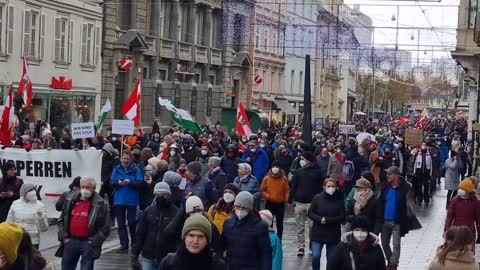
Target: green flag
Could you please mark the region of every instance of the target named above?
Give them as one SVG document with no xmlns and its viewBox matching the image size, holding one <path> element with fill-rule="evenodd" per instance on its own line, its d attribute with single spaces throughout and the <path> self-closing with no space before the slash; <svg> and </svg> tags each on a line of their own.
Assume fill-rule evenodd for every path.
<svg viewBox="0 0 480 270">
<path fill-rule="evenodd" d="M 180 125 L 185 129 L 189 129 L 197 133 L 197 134 L 201 134 L 202 132 L 200 127 L 197 122 L 196 122 L 188 111 L 181 109 L 177 108 L 171 104 L 170 100 L 163 99 L 159 97 L 159 104 L 166 107 L 167 110 L 171 111 L 170 115 L 172 119 L 173 120 Z"/>
<path fill-rule="evenodd" d="M 100 133 L 105 119 L 108 113 L 112 111 L 112 107 L 110 102 L 109 99 L 107 99 L 98 116 L 96 126 L 97 132 Z"/>
</svg>

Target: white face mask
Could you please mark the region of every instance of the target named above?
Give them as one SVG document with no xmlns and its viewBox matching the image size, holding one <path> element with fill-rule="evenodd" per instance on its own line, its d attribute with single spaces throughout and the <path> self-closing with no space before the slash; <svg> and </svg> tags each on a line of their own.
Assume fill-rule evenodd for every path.
<svg viewBox="0 0 480 270">
<path fill-rule="evenodd" d="M 230 193 L 224 193 L 223 198 L 226 203 L 230 203 L 234 201 L 235 199 L 235 195 L 234 195 Z"/>
<path fill-rule="evenodd" d="M 267 145 L 264 144 L 259 144 L 260 147 L 263 148 Z"/>
<path fill-rule="evenodd" d="M 327 194 L 332 195 L 335 193 L 336 189 L 337 188 L 331 187 L 327 188 L 325 189 L 327 190 L 325 190 Z"/>
<path fill-rule="evenodd" d="M 28 192 L 25 195 L 25 199 L 29 202 L 36 202 L 37 198 L 37 195 L 35 190 L 32 190 Z"/>
<path fill-rule="evenodd" d="M 277 167 L 273 167 L 272 170 L 273 175 L 274 174 L 278 174 L 280 169 Z"/>
<path fill-rule="evenodd" d="M 463 198 L 465 198 L 467 196 L 467 192 L 466 191 L 462 189 L 458 189 L 457 193 L 458 195 L 459 196 Z"/>
<path fill-rule="evenodd" d="M 426 150 L 427 147 L 423 145 L 421 147 L 422 150 Z"/>
<path fill-rule="evenodd" d="M 249 150 L 253 153 L 255 153 L 256 149 L 257 148 L 254 148 Z"/>
<path fill-rule="evenodd" d="M 367 239 L 368 235 L 368 233 L 363 231 L 353 231 L 353 235 L 355 239 L 359 242 L 361 242 Z"/>
<path fill-rule="evenodd" d="M 341 153 L 342 152 L 341 149 L 337 149 L 336 151 L 337 153 Z"/>
<path fill-rule="evenodd" d="M 201 154 L 203 155 L 207 155 L 208 153 L 208 151 L 206 150 L 201 150 Z"/>
<path fill-rule="evenodd" d="M 81 198 L 81 199 L 85 200 L 91 197 L 92 193 L 90 190 L 86 189 L 82 189 L 80 190 Z"/>
<path fill-rule="evenodd" d="M 176 155 L 176 151 L 170 151 L 170 156 L 175 156 Z"/>
<path fill-rule="evenodd" d="M 300 160 L 300 165 L 302 168 L 306 166 L 307 165 L 307 161 L 305 160 Z"/>
<path fill-rule="evenodd" d="M 248 215 L 248 211 L 242 210 L 235 210 L 235 213 L 239 220 L 243 219 L 244 218 Z"/>
</svg>

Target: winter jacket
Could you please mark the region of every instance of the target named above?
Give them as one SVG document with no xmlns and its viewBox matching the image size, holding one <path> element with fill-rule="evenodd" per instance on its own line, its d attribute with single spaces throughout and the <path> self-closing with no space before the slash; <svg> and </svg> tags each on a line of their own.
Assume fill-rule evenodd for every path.
<svg viewBox="0 0 480 270">
<path fill-rule="evenodd" d="M 272 253 L 267 224 L 263 222 L 258 212 L 251 210 L 247 216 L 240 220 L 234 215 L 225 221 L 222 237 L 227 254 L 226 259 L 230 270 L 272 270 Z"/>
<path fill-rule="evenodd" d="M 224 171 L 223 171 L 218 167 L 217 169 L 212 172 L 212 171 L 209 172 L 208 177 L 213 183 L 215 185 L 216 193 L 216 199 L 215 201 L 219 199 L 223 194 L 223 191 L 224 187 L 227 183 L 227 176 Z"/>
<path fill-rule="evenodd" d="M 102 245 L 109 234 L 110 230 L 110 217 L 108 204 L 95 192 L 91 199 L 91 205 L 88 218 L 89 242 L 93 249 L 92 257 L 97 260 L 101 254 Z M 62 258 L 64 246 L 64 239 L 70 238 L 70 223 L 71 213 L 77 201 L 80 200 L 80 192 L 77 191 L 65 201 L 65 205 L 57 222 L 58 228 L 58 239 L 60 242 L 60 246 L 55 255 Z"/>
<path fill-rule="evenodd" d="M 316 163 L 310 163 L 303 168 L 297 169 L 295 175 L 292 179 L 291 187 L 290 191 L 289 202 L 292 203 L 293 201 L 303 203 L 310 203 L 315 195 L 321 193 L 323 190 L 323 185 L 324 179 L 321 177 L 322 173 L 320 169 Z"/>
<path fill-rule="evenodd" d="M 159 154 L 160 146 L 160 145 L 162 142 L 159 138 L 159 140 L 152 139 L 147 142 L 146 147 L 150 148 L 151 149 L 154 156 L 157 156 Z"/>
<path fill-rule="evenodd" d="M 262 148 L 258 147 L 257 146 L 255 153 L 253 153 L 249 150 L 248 150 L 244 153 L 242 157 L 242 161 L 250 164 L 252 168 L 252 173 L 259 181 L 263 181 L 262 180 L 268 171 L 270 166 L 270 162 L 266 153 Z M 247 160 L 247 158 L 250 158 L 250 161 Z"/>
<path fill-rule="evenodd" d="M 275 160 L 277 161 L 280 168 L 284 171 L 285 175 L 288 175 L 289 171 L 290 173 L 290 168 L 293 161 L 292 156 L 288 154 L 289 155 L 279 155 L 279 157 Z"/>
<path fill-rule="evenodd" d="M 470 195 L 467 199 L 457 196 L 452 199 L 448 208 L 444 229 L 445 233 L 451 226 L 467 226 L 471 231 L 474 236 L 476 232 L 480 233 L 479 227 L 480 221 L 480 202 L 475 195 Z"/>
<path fill-rule="evenodd" d="M 360 215 L 367 217 L 369 223 L 368 224 L 368 231 L 377 234 L 381 233 L 380 232 L 380 228 L 375 227 L 378 223 L 382 221 L 383 217 L 384 216 L 381 216 L 377 215 L 377 205 L 378 201 L 375 197 L 375 193 L 374 195 L 370 198 L 365 207 L 360 210 Z M 346 219 L 348 222 L 352 222 L 351 221 L 355 215 L 354 212 L 354 208 L 355 202 L 353 199 L 352 201 L 346 209 Z"/>
<path fill-rule="evenodd" d="M 201 155 L 197 158 L 196 162 L 197 160 L 201 165 L 201 171 L 200 175 L 203 177 L 208 178 L 209 167 L 208 166 L 208 160 L 211 156 L 209 155 L 205 156 L 201 156 Z"/>
<path fill-rule="evenodd" d="M 176 215 L 178 210 L 176 206 L 170 204 L 166 207 L 160 207 L 154 204 L 144 210 L 137 225 L 135 243 L 131 254 L 138 255 L 141 253 L 143 257 L 158 263 L 169 253 L 176 251 L 175 239 L 172 235 L 164 232 L 165 227 L 173 220 Z"/>
<path fill-rule="evenodd" d="M 234 212 L 233 207 L 228 210 L 224 207 L 220 207 L 221 204 L 225 204 L 222 197 L 217 203 L 217 204 L 211 206 L 208 210 L 208 216 L 210 221 L 214 224 L 215 224 L 218 229 L 218 230 L 221 235 L 223 232 L 223 228 L 225 221 L 233 215 L 234 215 L 235 211 Z"/>
<path fill-rule="evenodd" d="M 200 154 L 200 152 L 196 146 L 191 146 L 191 149 L 185 150 L 183 154 L 182 153 L 182 158 L 186 160 L 187 164 L 196 160 L 196 159 Z"/>
<path fill-rule="evenodd" d="M 111 182 L 115 190 L 114 197 L 114 205 L 124 205 L 137 206 L 139 203 L 139 194 L 138 189 L 143 185 L 144 181 L 143 176 L 141 171 L 135 164 L 131 163 L 126 169 L 122 164 L 117 165 L 113 170 L 111 178 Z M 121 186 L 118 184 L 120 180 L 125 180 L 123 179 L 127 179 L 131 181 L 128 185 Z"/>
<path fill-rule="evenodd" d="M 258 211 L 260 204 L 260 200 L 262 196 L 261 190 L 260 189 L 260 185 L 256 177 L 252 175 L 248 175 L 247 177 L 242 179 L 238 176 L 235 179 L 233 183 L 236 187 L 238 187 L 240 191 L 247 191 L 251 193 L 254 197 L 254 206 Z"/>
<path fill-rule="evenodd" d="M 327 177 L 329 177 L 334 179 L 337 181 L 339 181 L 343 171 L 343 166 L 335 155 L 335 154 L 330 157 L 328 166 L 327 171 Z"/>
<path fill-rule="evenodd" d="M 60 212 L 62 211 L 64 203 L 68 197 L 72 195 L 75 192 L 73 191 L 66 191 L 61 195 L 55 205 L 56 210 Z"/>
<path fill-rule="evenodd" d="M 11 197 L 0 198 L 0 223 L 4 222 L 6 219 L 8 215 L 9 210 L 11 206 L 14 201 L 20 198 L 19 191 L 22 185 L 23 185 L 23 181 L 22 179 L 17 177 L 13 178 L 8 178 L 10 177 L 4 177 L 0 178 L 0 192 L 4 192 L 13 191 L 14 195 Z"/>
<path fill-rule="evenodd" d="M 112 174 L 112 172 L 117 165 L 118 160 L 115 159 L 113 155 L 112 157 L 109 153 L 107 157 L 103 156 L 102 159 L 101 178 L 103 185 L 107 184 L 110 185 L 110 181 Z"/>
<path fill-rule="evenodd" d="M 202 201 L 204 208 L 206 209 L 217 201 L 217 194 L 214 183 L 210 180 L 201 176 L 197 176 L 195 179 L 187 181 L 187 183 L 184 192 L 185 197 L 190 196 L 195 196 L 199 197 Z"/>
<path fill-rule="evenodd" d="M 199 263 L 192 255 L 188 256 L 186 252 L 177 251 L 176 253 L 168 254 L 162 261 L 158 269 L 161 270 L 190 270 L 194 269 L 203 270 L 227 270 L 228 268 L 224 260 L 217 255 L 216 253 L 209 251 L 207 257 L 211 261 L 210 266 L 199 265 Z M 202 262 L 206 262 L 203 259 Z M 207 249 L 210 247 L 206 247 Z"/>
<path fill-rule="evenodd" d="M 409 232 L 411 225 L 411 218 L 408 214 L 407 205 L 408 201 L 408 195 L 411 189 L 411 185 L 403 180 L 401 180 L 399 188 L 400 190 L 400 195 L 398 200 L 397 211 L 399 211 L 400 233 L 401 237 L 405 236 Z M 390 184 L 387 184 L 380 188 L 380 197 L 377 203 L 377 213 L 378 217 L 376 227 L 377 228 L 383 228 L 386 197 L 387 190 Z"/>
<path fill-rule="evenodd" d="M 267 175 L 263 180 L 260 188 L 262 192 L 263 198 L 268 201 L 275 203 L 281 203 L 288 202 L 288 198 L 290 193 L 290 189 L 287 177 L 280 173 L 276 175 L 271 174 Z"/>
<path fill-rule="evenodd" d="M 331 158 L 329 154 L 327 154 L 324 158 L 320 153 L 316 158 L 316 162 L 322 172 L 322 178 L 324 179 L 327 177 L 328 167 L 330 159 Z"/>
<path fill-rule="evenodd" d="M 440 158 L 441 162 L 445 162 L 449 157 L 449 151 L 447 147 L 443 144 L 439 146 L 440 156 Z"/>
<path fill-rule="evenodd" d="M 342 240 L 336 247 L 332 255 L 327 262 L 327 270 L 385 270 L 386 268 L 384 255 L 381 247 L 379 243 L 380 242 L 379 237 L 372 233 L 370 233 L 367 239 L 368 243 L 364 249 L 360 251 L 351 231 L 342 236 Z"/>
<path fill-rule="evenodd" d="M 40 240 L 40 232 L 46 232 L 48 229 L 48 222 L 46 208 L 44 204 L 39 201 L 27 203 L 22 197 L 12 203 L 11 207 L 8 214 L 7 221 L 16 223 L 28 232 L 31 238 L 33 244 L 39 244 Z"/>
<path fill-rule="evenodd" d="M 222 170 L 226 173 L 227 177 L 227 182 L 231 184 L 238 175 L 238 164 L 243 163 L 240 159 L 235 156 L 232 158 L 226 157 L 228 156 L 223 156 L 221 160 L 220 166 Z"/>
<path fill-rule="evenodd" d="M 374 176 L 375 178 L 375 182 L 376 184 L 380 183 L 380 167 L 377 166 L 377 162 L 379 161 L 379 151 L 377 148 L 377 150 L 372 152 L 370 155 L 369 160 L 369 164 L 371 165 L 371 169 L 370 170 Z"/>
<path fill-rule="evenodd" d="M 337 190 L 332 196 L 324 192 L 315 196 L 310 205 L 307 215 L 314 222 L 310 234 L 311 241 L 330 244 L 334 244 L 340 242 L 341 232 L 341 225 L 345 220 L 345 212 L 343 198 L 343 193 Z M 321 223 L 323 217 L 326 221 L 325 225 Z"/>
<path fill-rule="evenodd" d="M 447 190 L 456 190 L 458 189 L 458 185 L 460 181 L 459 179 L 460 177 L 459 169 L 460 165 L 461 165 L 459 160 L 455 160 L 455 159 L 450 158 L 446 160 L 444 165 L 446 170 L 445 173 L 445 180 L 444 189 Z"/>
<path fill-rule="evenodd" d="M 269 236 L 272 250 L 272 270 L 282 270 L 283 253 L 281 240 L 280 240 L 278 236 L 274 231 L 270 230 L 269 232 Z"/>
<path fill-rule="evenodd" d="M 452 251 L 447 254 L 445 262 L 443 266 L 439 261 L 438 255 L 439 257 L 440 249 L 436 255 L 427 268 L 427 270 L 480 270 L 478 263 L 475 262 L 475 256 L 472 251 L 467 251 L 463 253 L 459 251 Z"/>
</svg>

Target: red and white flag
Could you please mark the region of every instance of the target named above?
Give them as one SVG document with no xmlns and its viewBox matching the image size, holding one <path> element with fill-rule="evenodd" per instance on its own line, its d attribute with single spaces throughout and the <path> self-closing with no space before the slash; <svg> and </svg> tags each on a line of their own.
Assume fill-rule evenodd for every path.
<svg viewBox="0 0 480 270">
<path fill-rule="evenodd" d="M 417 121 L 415 127 L 418 128 L 422 128 L 426 121 L 427 117 L 428 116 L 423 115 L 425 116 L 420 116 L 422 117 L 418 120 Z"/>
<path fill-rule="evenodd" d="M 6 96 L 5 105 L 1 107 L 3 107 L 2 115 L 0 124 L 0 143 L 4 146 L 10 146 L 11 142 L 11 132 L 13 125 L 13 120 L 14 114 L 13 116 L 14 111 L 13 106 L 13 89 L 12 85 L 10 85 L 7 97 Z"/>
<path fill-rule="evenodd" d="M 245 110 L 242 103 L 240 101 L 237 109 L 236 124 L 236 128 L 237 132 L 241 135 L 245 135 L 249 138 L 253 135 L 249 121 Z"/>
<path fill-rule="evenodd" d="M 17 91 L 18 94 L 22 94 L 23 95 L 23 99 L 24 105 L 28 108 L 31 104 L 33 94 L 32 89 L 32 83 L 28 67 L 28 63 L 26 57 L 24 57 L 23 60 L 23 68 L 22 75 Z"/>
<path fill-rule="evenodd" d="M 133 91 L 130 96 L 127 100 L 122 106 L 121 108 L 121 112 L 130 120 L 134 120 L 134 125 L 137 126 L 139 125 L 140 115 L 141 92 L 141 79 L 138 79 L 137 83 Z"/>
</svg>

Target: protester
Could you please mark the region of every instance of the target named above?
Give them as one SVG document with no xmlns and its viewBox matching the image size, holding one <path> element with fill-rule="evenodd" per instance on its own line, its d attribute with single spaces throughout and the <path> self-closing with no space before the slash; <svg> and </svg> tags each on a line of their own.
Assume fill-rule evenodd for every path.
<svg viewBox="0 0 480 270">
<path fill-rule="evenodd" d="M 343 155 L 341 152 L 341 149 L 337 146 L 334 153 L 332 153 L 329 162 L 326 176 L 333 179 L 337 181 L 340 181 L 344 164 L 345 163 Z"/>
<path fill-rule="evenodd" d="M 272 251 L 272 270 L 282 270 L 283 257 L 283 253 L 281 240 L 275 232 L 272 227 L 273 225 L 273 217 L 272 213 L 268 210 L 263 210 L 259 212 L 263 222 L 269 227 L 269 235 Z"/>
<path fill-rule="evenodd" d="M 213 204 L 217 202 L 217 193 L 215 188 L 215 184 L 210 180 L 206 178 L 201 175 L 201 163 L 197 162 L 192 162 L 187 165 L 186 178 L 187 176 L 187 184 L 184 193 L 185 197 L 193 196 L 197 196 L 201 199 L 204 206 L 208 207 Z"/>
<path fill-rule="evenodd" d="M 270 162 L 268 158 L 267 154 L 261 147 L 257 146 L 257 140 L 250 140 L 248 143 L 248 148 L 246 152 L 242 155 L 242 161 L 247 163 L 252 167 L 251 172 L 255 177 L 258 181 L 262 181 L 264 177 L 268 171 Z"/>
<path fill-rule="evenodd" d="M 226 155 L 221 158 L 220 168 L 226 173 L 227 177 L 227 182 L 229 183 L 233 183 L 234 179 L 238 176 L 238 165 L 243 162 L 241 162 L 240 158 L 237 157 L 238 153 L 236 146 L 230 143 L 227 147 Z"/>
<path fill-rule="evenodd" d="M 210 179 L 213 183 L 215 187 L 217 193 L 216 198 L 217 200 L 222 196 L 224 187 L 227 183 L 228 179 L 226 173 L 220 168 L 221 158 L 217 157 L 210 157 L 208 161 L 209 172 L 208 173 L 208 179 Z"/>
<path fill-rule="evenodd" d="M 378 222 L 377 219 L 383 218 L 379 215 L 377 215 L 377 199 L 374 195 L 371 184 L 368 180 L 363 177 L 356 181 L 355 188 L 352 192 L 354 192 L 353 200 L 350 204 L 346 206 L 346 218 L 347 222 L 352 223 L 355 218 L 359 216 L 363 216 L 367 218 L 368 226 L 368 231 L 377 234 L 379 233 L 378 228 L 374 228 Z"/>
<path fill-rule="evenodd" d="M 12 269 L 17 270 L 13 266 L 17 259 L 18 253 L 18 249 L 22 240 L 23 236 L 23 232 L 22 228 L 18 225 L 14 223 L 8 222 L 2 222 L 0 225 L 0 269 L 4 270 L 8 270 Z"/>
<path fill-rule="evenodd" d="M 254 198 L 254 209 L 260 210 L 260 200 L 262 195 L 259 182 L 256 177 L 252 174 L 252 170 L 251 166 L 247 163 L 240 163 L 238 166 L 238 175 L 235 179 L 233 183 L 240 191 L 246 191 L 252 194 Z"/>
<path fill-rule="evenodd" d="M 236 195 L 239 193 L 239 189 L 233 184 L 229 183 L 224 186 L 223 195 L 218 201 L 217 203 L 211 206 L 208 211 L 208 216 L 211 222 L 215 224 L 218 229 L 220 234 L 223 232 L 223 227 L 224 223 L 227 219 L 235 214 L 234 207 L 233 205 L 235 200 Z"/>
<path fill-rule="evenodd" d="M 23 180 L 17 176 L 17 171 L 15 163 L 12 161 L 7 161 L 2 164 L 2 178 L 0 178 L 0 223 L 6 221 L 8 213 L 11 206 L 14 201 L 20 198 L 20 189 L 23 184 Z"/>
<path fill-rule="evenodd" d="M 64 204 L 65 200 L 75 192 L 80 190 L 80 180 L 81 178 L 82 177 L 78 176 L 74 178 L 72 182 L 69 186 L 69 190 L 64 192 L 56 203 L 56 210 L 60 212 L 62 211 Z"/>
<path fill-rule="evenodd" d="M 413 163 L 414 168 L 413 170 L 414 174 L 414 178 L 413 185 L 414 185 L 417 202 L 418 205 L 421 205 L 424 201 L 425 206 L 429 206 L 430 198 L 429 191 L 430 193 L 430 181 L 432 173 L 432 162 L 431 151 L 427 147 L 426 142 L 423 142 L 420 151 L 416 152 L 413 156 L 414 164 Z"/>
<path fill-rule="evenodd" d="M 17 258 L 15 262 L 11 268 L 14 269 L 29 269 L 33 270 L 37 269 L 48 270 L 55 270 L 55 269 L 52 263 L 48 263 L 47 261 L 38 250 L 38 247 L 35 247 L 28 232 L 24 228 L 22 238 L 22 239 L 18 248 L 17 254 Z"/>
<path fill-rule="evenodd" d="M 171 194 L 170 195 L 170 202 L 178 208 L 180 208 L 184 200 L 183 193 L 179 186 L 180 185 L 182 181 L 182 177 L 178 174 L 174 172 L 170 171 L 166 171 L 163 176 L 163 181 L 169 185 L 170 190 Z"/>
<path fill-rule="evenodd" d="M 448 190 L 447 194 L 446 205 L 446 209 L 448 210 L 449 205 L 452 198 L 453 198 L 457 195 L 458 185 L 460 181 L 460 174 L 459 170 L 461 163 L 456 152 L 452 151 L 450 157 L 446 160 L 444 165 L 446 170 L 445 172 L 444 187 L 445 190 Z"/>
</svg>

